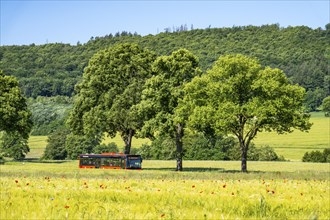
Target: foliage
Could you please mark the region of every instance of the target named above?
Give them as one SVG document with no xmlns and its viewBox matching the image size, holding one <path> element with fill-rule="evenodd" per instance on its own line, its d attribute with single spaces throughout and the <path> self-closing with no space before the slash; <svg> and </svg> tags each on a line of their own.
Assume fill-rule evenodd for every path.
<svg viewBox="0 0 330 220">
<path fill-rule="evenodd" d="M 16 78 L 12 76 L 6 76 L 0 69 L 0 132 L 5 131 L 8 133 L 14 134 L 25 139 L 28 139 L 31 130 L 32 124 L 30 117 L 31 117 L 31 112 L 27 109 L 26 99 L 21 95 L 21 91 L 18 85 L 18 82 Z"/>
<path fill-rule="evenodd" d="M 178 172 L 182 170 L 182 159 L 183 153 L 182 138 L 184 135 L 185 119 L 175 116 L 175 110 L 178 105 L 179 100 L 183 98 L 183 88 L 186 83 L 191 81 L 192 78 L 201 74 L 201 72 L 198 66 L 198 58 L 186 49 L 180 49 L 167 56 L 161 56 L 157 58 L 153 65 L 153 71 L 156 74 L 146 81 L 145 87 L 142 93 L 143 99 L 140 104 L 136 107 L 138 113 L 142 114 L 145 121 L 141 132 L 144 137 L 153 137 L 158 134 L 166 135 L 174 139 L 176 147 L 177 168 Z"/>
<path fill-rule="evenodd" d="M 330 96 L 329 96 L 325 98 L 324 98 L 322 102 L 322 110 L 324 113 L 326 117 L 330 117 Z"/>
<path fill-rule="evenodd" d="M 68 134 L 65 145 L 67 153 L 67 158 L 70 159 L 78 159 L 76 158 L 80 155 L 79 154 L 93 153 L 93 150 L 98 144 L 99 146 L 101 138 L 98 136 L 84 136 L 72 134 Z"/>
<path fill-rule="evenodd" d="M 24 159 L 26 155 L 29 151 L 30 150 L 29 148 L 27 139 L 21 136 L 21 134 L 17 132 L 2 132 L 2 134 L 0 134 L 0 152 L 1 156 L 5 157 L 9 157 L 14 159 L 17 160 Z"/>
<path fill-rule="evenodd" d="M 266 146 L 256 147 L 253 143 L 249 146 L 249 150 L 247 154 L 247 160 L 252 161 L 285 161 L 285 159 L 283 156 L 279 156 L 274 150 L 274 149 L 267 145 Z M 241 158 L 240 148 L 238 144 L 231 148 L 230 148 L 227 154 L 228 154 L 228 160 L 240 160 Z"/>
<path fill-rule="evenodd" d="M 0 46 L 0 68 L 10 75 L 16 76 L 19 80 L 22 90 L 27 97 L 64 95 L 72 96 L 75 84 L 80 81 L 83 71 L 91 57 L 97 52 L 120 43 L 136 43 L 155 52 L 160 55 L 167 55 L 180 48 L 186 48 L 198 57 L 203 70 L 209 69 L 219 56 L 238 53 L 255 57 L 259 60 L 263 66 L 269 66 L 283 69 L 293 84 L 298 84 L 308 90 L 314 91 L 319 87 L 324 95 L 318 102 L 329 95 L 330 90 L 326 88 L 329 84 L 328 69 L 328 63 L 330 51 L 329 45 L 330 41 L 328 25 L 325 29 L 318 28 L 314 29 L 304 26 L 288 27 L 284 28 L 276 24 L 257 26 L 239 26 L 219 28 L 193 29 L 189 31 L 182 25 L 173 29 L 173 33 L 168 27 L 162 34 L 142 36 L 124 31 L 122 33 L 110 34 L 103 37 L 93 37 L 85 44 L 72 45 L 59 43 L 53 44 L 21 46 Z"/>
<path fill-rule="evenodd" d="M 217 137 L 215 141 L 214 140 L 210 140 L 201 134 L 188 134 L 183 139 L 184 147 L 183 159 L 188 160 L 240 160 L 241 158 L 240 150 L 239 145 L 236 140 L 232 137 Z M 144 159 L 161 160 L 171 160 L 176 159 L 175 148 L 175 143 L 172 138 L 164 136 L 159 136 L 149 145 L 145 144 L 137 150 L 137 154 L 141 154 Z M 249 149 L 248 156 L 248 160 L 255 161 L 284 161 L 283 157 L 277 155 L 273 148 L 267 146 L 261 147 L 257 147 L 253 144 L 251 144 Z"/>
<path fill-rule="evenodd" d="M 184 159 L 191 160 L 229 160 L 231 159 L 229 154 L 231 149 L 238 145 L 234 138 L 230 137 L 223 137 L 221 136 L 215 137 L 215 140 L 211 140 L 203 135 L 201 134 L 196 134 L 194 135 L 187 135 L 184 139 L 184 147 L 185 145 L 184 154 Z"/>
<path fill-rule="evenodd" d="M 102 144 L 98 145 L 93 148 L 93 153 L 98 154 L 112 152 L 119 152 L 119 149 L 117 145 L 113 142 L 112 142 L 108 144 Z"/>
<path fill-rule="evenodd" d="M 31 98 L 28 99 L 28 107 L 32 113 L 32 117 L 33 127 L 31 133 L 33 135 L 47 135 L 55 131 L 60 129 L 64 129 L 65 125 L 65 122 L 67 119 L 73 103 L 73 99 L 65 96 L 43 97 L 40 96 L 35 99 Z"/>
<path fill-rule="evenodd" d="M 172 160 L 176 158 L 175 143 L 172 138 L 165 136 L 158 136 L 158 137 L 154 139 L 150 145 L 146 144 L 143 144 L 142 147 L 137 150 L 137 154 L 141 155 L 143 159 L 167 160 Z"/>
<path fill-rule="evenodd" d="M 76 88 L 78 94 L 68 122 L 75 133 L 82 133 L 86 134 L 104 132 L 113 137 L 119 132 L 125 143 L 125 152 L 130 153 L 131 141 L 136 131 L 140 129 L 142 125 L 142 120 L 134 116 L 137 115 L 131 107 L 140 102 L 142 88 L 146 79 L 151 76 L 151 65 L 154 59 L 153 53 L 141 48 L 135 44 L 120 44 L 108 49 L 100 51 L 93 56 L 84 71 L 83 80 Z"/>
<path fill-rule="evenodd" d="M 303 113 L 302 103 L 304 96 L 304 89 L 296 85 L 289 84 L 288 80 L 281 70 L 268 67 L 262 68 L 257 60 L 241 55 L 229 55 L 220 58 L 211 69 L 205 74 L 192 80 L 185 88 L 186 96 L 182 103 L 180 111 L 185 113 L 190 112 L 189 120 L 191 127 L 204 132 L 210 128 L 219 134 L 232 134 L 236 136 L 240 145 L 242 164 L 242 171 L 247 171 L 246 164 L 247 155 L 250 143 L 258 132 L 274 130 L 279 133 L 283 133 L 292 132 L 293 127 L 304 131 L 309 129 L 311 125 L 308 121 L 309 115 Z"/>
<path fill-rule="evenodd" d="M 44 154 L 42 158 L 44 159 L 57 160 L 62 160 L 66 159 L 67 155 L 66 144 L 67 136 L 69 135 L 69 131 L 66 129 L 59 129 L 52 133 L 48 138 L 47 142 L 48 142 L 45 149 Z"/>
<path fill-rule="evenodd" d="M 304 162 L 324 163 L 330 163 L 330 148 L 327 148 L 323 150 L 323 152 L 316 150 L 317 151 L 306 152 L 303 157 L 302 160 Z"/>
</svg>

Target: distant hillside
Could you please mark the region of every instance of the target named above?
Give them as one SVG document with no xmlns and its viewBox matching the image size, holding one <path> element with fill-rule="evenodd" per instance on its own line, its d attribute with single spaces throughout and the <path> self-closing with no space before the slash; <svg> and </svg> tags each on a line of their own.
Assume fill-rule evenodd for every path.
<svg viewBox="0 0 330 220">
<path fill-rule="evenodd" d="M 306 103 L 310 110 L 316 110 L 323 98 L 329 95 L 330 78 L 328 73 L 330 56 L 330 34 L 329 23 L 326 29 L 312 29 L 305 26 L 282 28 L 278 25 L 274 25 L 234 27 L 230 28 L 215 28 L 190 30 L 180 29 L 174 32 L 168 32 L 155 35 L 142 36 L 125 32 L 93 38 L 85 44 L 78 44 L 73 46 L 68 44 L 47 44 L 38 46 L 33 44 L 28 46 L 0 46 L 0 68 L 7 74 L 16 76 L 19 80 L 23 91 L 27 97 L 47 96 L 54 96 L 59 95 L 72 96 L 75 84 L 80 80 L 84 69 L 92 55 L 99 50 L 109 47 L 117 43 L 128 42 L 134 42 L 155 52 L 159 55 L 164 55 L 180 48 L 186 48 L 199 57 L 201 67 L 204 71 L 211 67 L 214 61 L 221 55 L 233 53 L 240 53 L 258 58 L 262 64 L 280 68 L 285 71 L 287 75 L 293 83 L 297 83 L 305 88 L 308 92 L 306 99 Z"/>
</svg>

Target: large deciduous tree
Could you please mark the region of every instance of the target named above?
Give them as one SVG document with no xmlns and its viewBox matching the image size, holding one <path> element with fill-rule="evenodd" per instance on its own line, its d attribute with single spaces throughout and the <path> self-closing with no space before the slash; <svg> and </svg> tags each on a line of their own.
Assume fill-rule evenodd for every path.
<svg viewBox="0 0 330 220">
<path fill-rule="evenodd" d="M 247 172 L 247 153 L 251 142 L 256 136 L 258 132 L 265 131 L 275 131 L 281 133 L 292 132 L 295 128 L 306 132 L 311 126 L 309 119 L 309 115 L 304 113 L 302 105 L 305 92 L 303 88 L 296 85 L 291 85 L 285 75 L 281 70 L 268 67 L 262 68 L 256 59 L 251 58 L 241 55 L 227 55 L 218 59 L 212 68 L 206 74 L 196 78 L 190 83 L 186 85 L 185 90 L 186 95 L 181 108 L 190 113 L 189 120 L 189 124 L 193 127 L 200 130 L 210 127 L 220 134 L 232 134 L 236 136 L 240 144 L 241 156 L 241 168 L 242 172 Z"/>
<path fill-rule="evenodd" d="M 93 56 L 84 71 L 83 77 L 83 81 L 76 87 L 77 95 L 74 107 L 69 118 L 68 123 L 75 133 L 88 135 L 99 134 L 105 132 L 113 138 L 118 131 L 125 143 L 125 154 L 130 152 L 132 138 L 136 132 L 142 125 L 142 121 L 137 118 L 131 108 L 141 101 L 141 91 L 146 79 L 151 76 L 151 66 L 156 56 L 149 51 L 141 48 L 135 44 L 120 44 L 111 48 L 100 51 Z"/>
<path fill-rule="evenodd" d="M 27 145 L 27 141 L 32 127 L 31 114 L 27 107 L 26 100 L 22 95 L 19 86 L 19 84 L 16 78 L 11 76 L 6 76 L 0 69 L 0 132 L 3 132 L 3 138 L 1 150 L 8 156 L 13 157 L 16 159 L 22 159 L 29 150 Z"/>
<path fill-rule="evenodd" d="M 151 78 L 147 80 L 143 94 L 143 100 L 140 105 L 142 108 L 145 115 L 146 121 L 142 130 L 143 136 L 151 137 L 155 135 L 167 135 L 174 139 L 175 139 L 177 156 L 177 171 L 182 171 L 183 144 L 182 139 L 184 135 L 185 119 L 175 116 L 175 110 L 178 106 L 179 100 L 183 98 L 183 88 L 186 83 L 191 81 L 193 77 L 200 75 L 201 72 L 198 66 L 198 58 L 186 49 L 180 49 L 167 56 L 162 56 L 158 57 L 153 66 L 153 71 L 156 74 Z"/>
</svg>

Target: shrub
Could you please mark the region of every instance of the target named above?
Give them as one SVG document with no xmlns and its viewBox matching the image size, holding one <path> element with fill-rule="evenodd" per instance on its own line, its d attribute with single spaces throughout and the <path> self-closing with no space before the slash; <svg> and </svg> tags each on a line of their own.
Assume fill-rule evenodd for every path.
<svg viewBox="0 0 330 220">
<path fill-rule="evenodd" d="M 149 145 L 147 144 L 143 144 L 142 146 L 136 153 L 141 155 L 144 159 L 149 159 L 168 160 L 175 159 L 176 157 L 176 149 L 174 140 L 168 137 L 162 136 L 161 136 L 152 141 L 153 142 Z"/>
<path fill-rule="evenodd" d="M 48 137 L 47 143 L 44 154 L 42 158 L 43 159 L 58 160 L 62 160 L 66 159 L 67 156 L 66 143 L 67 136 L 69 135 L 69 130 L 65 129 L 61 129 L 54 132 Z"/>
<path fill-rule="evenodd" d="M 68 159 L 77 159 L 80 153 L 81 154 L 89 153 L 93 153 L 93 149 L 98 145 L 100 144 L 100 137 L 96 136 L 82 136 L 71 134 L 67 136 L 66 144 L 67 156 Z"/>
<path fill-rule="evenodd" d="M 92 149 L 93 153 L 98 154 L 110 152 L 119 152 L 119 148 L 118 147 L 114 142 L 112 142 L 108 144 L 103 144 L 95 146 L 93 150 Z"/>
<path fill-rule="evenodd" d="M 322 151 L 324 152 L 319 151 L 315 150 L 317 151 L 306 152 L 303 157 L 302 160 L 304 162 L 312 162 L 321 163 L 330 162 L 330 148 L 327 148 Z"/>
<path fill-rule="evenodd" d="M 183 140 L 184 144 L 184 159 L 187 160 L 241 160 L 241 153 L 239 145 L 234 137 L 230 137 L 220 136 L 210 139 L 201 134 L 196 134 L 194 135 L 186 135 Z M 143 158 L 148 159 L 159 159 L 164 160 L 175 159 L 176 148 L 174 140 L 168 137 L 157 137 L 150 145 L 144 144 L 141 148 L 137 150 L 136 154 L 141 154 Z M 266 146 L 258 148 L 253 144 L 251 144 L 248 154 L 248 160 L 253 161 L 274 161 L 285 160 L 283 156 L 278 156 L 272 147 Z"/>
</svg>

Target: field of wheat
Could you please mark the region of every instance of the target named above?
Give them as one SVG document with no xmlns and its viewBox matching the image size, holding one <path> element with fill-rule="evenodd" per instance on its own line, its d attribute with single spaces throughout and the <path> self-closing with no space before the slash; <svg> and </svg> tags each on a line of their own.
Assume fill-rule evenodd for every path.
<svg viewBox="0 0 330 220">
<path fill-rule="evenodd" d="M 173 172 L 175 161 L 144 161 L 144 171 L 120 170 L 78 169 L 77 161 L 70 161 L 62 162 L 54 161 L 49 163 L 29 162 L 10 162 L 0 166 L 1 171 L 0 180 L 0 219 L 257 219 L 330 219 L 330 167 L 326 164 L 314 164 L 294 162 L 249 162 L 250 172 L 245 174 L 239 172 L 239 162 L 203 162 L 189 161 L 185 162 L 185 172 Z"/>
</svg>

